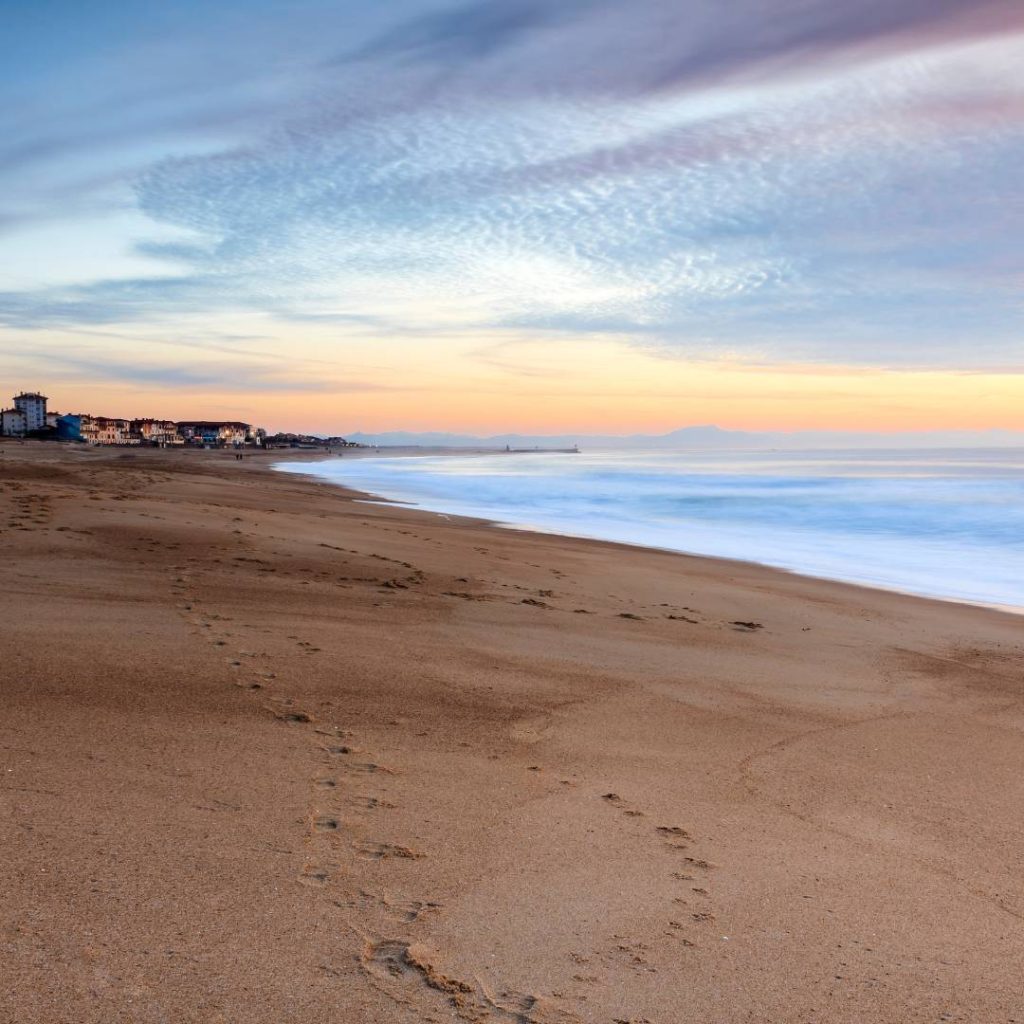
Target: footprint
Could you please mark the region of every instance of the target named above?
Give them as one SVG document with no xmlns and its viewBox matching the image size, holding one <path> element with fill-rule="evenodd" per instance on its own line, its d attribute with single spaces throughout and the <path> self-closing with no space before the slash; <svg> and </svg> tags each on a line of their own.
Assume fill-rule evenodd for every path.
<svg viewBox="0 0 1024 1024">
<path fill-rule="evenodd" d="M 362 966 L 370 973 L 385 978 L 398 979 L 415 978 L 419 973 L 419 969 L 409 957 L 409 944 L 398 940 L 384 940 L 367 945 L 361 957 Z"/>
<path fill-rule="evenodd" d="M 370 796 L 357 795 L 352 797 L 349 802 L 351 805 L 365 810 L 390 809 L 394 809 L 396 805 L 381 798 Z"/>
<path fill-rule="evenodd" d="M 364 859 L 379 860 L 392 858 L 407 859 L 422 859 L 425 855 L 410 848 L 397 844 L 374 842 L 364 842 L 357 849 L 358 855 Z"/>
<path fill-rule="evenodd" d="M 602 799 L 612 805 L 620 808 L 625 816 L 630 817 L 644 817 L 644 812 L 628 807 L 622 797 L 618 793 L 610 792 L 602 795 Z"/>
<path fill-rule="evenodd" d="M 272 709 L 277 720 L 289 723 L 309 723 L 313 721 L 312 716 L 306 712 L 298 710 L 284 711 L 279 711 Z"/>
<path fill-rule="evenodd" d="M 430 963 L 425 950 L 406 942 L 390 939 L 367 943 L 361 956 L 361 964 L 366 971 L 382 979 L 405 981 L 417 981 L 438 992 L 455 996 L 472 994 L 474 990 L 468 983 L 450 977 L 440 972 Z"/>
<path fill-rule="evenodd" d="M 394 770 L 371 762 L 363 763 L 351 763 L 345 765 L 345 769 L 350 772 L 356 774 L 395 774 Z"/>
<path fill-rule="evenodd" d="M 707 870 L 713 868 L 712 864 L 705 860 L 691 857 L 683 857 L 683 861 L 695 868 Z"/>
<path fill-rule="evenodd" d="M 298 880 L 301 884 L 312 887 L 322 887 L 326 885 L 330 879 L 331 873 L 326 867 L 315 865 L 309 865 L 303 871 Z"/>
<path fill-rule="evenodd" d="M 406 923 L 412 923 L 433 912 L 440 910 L 441 905 L 437 903 L 414 900 L 395 903 L 385 903 L 388 909 Z"/>
</svg>

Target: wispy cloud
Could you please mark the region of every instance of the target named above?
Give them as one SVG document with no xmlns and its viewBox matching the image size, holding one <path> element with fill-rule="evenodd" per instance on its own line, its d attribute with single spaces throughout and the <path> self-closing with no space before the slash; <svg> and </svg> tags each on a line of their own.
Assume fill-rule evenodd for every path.
<svg viewBox="0 0 1024 1024">
<path fill-rule="evenodd" d="M 614 335 L 659 352 L 705 357 L 918 367 L 1014 366 L 1021 326 L 1024 123 L 1024 6 L 1009 0 L 737 1 L 733 3 L 588 0 L 453 3 L 405 0 L 393 5 L 307 3 L 286 22 L 275 4 L 260 4 L 239 37 L 221 31 L 222 60 L 212 62 L 199 6 L 179 11 L 163 38 L 126 36 L 121 56 L 79 99 L 44 95 L 21 73 L 32 117 L 7 113 L 7 143 L 0 142 L 0 175 L 35 173 L 32 188 L 11 191 L 0 220 L 21 223 L 83 198 L 77 182 L 105 197 L 113 161 L 139 210 L 155 225 L 187 231 L 189 239 L 125 238 L 137 255 L 178 267 L 164 278 L 97 277 L 89 284 L 0 293 L 0 321 L 13 328 L 162 322 L 179 314 L 244 309 L 291 322 L 414 334 L 426 327 Z M 214 14 L 220 28 L 240 25 L 227 5 Z"/>
<path fill-rule="evenodd" d="M 200 362 L 186 363 L 151 357 L 147 359 L 111 356 L 100 351 L 89 351 L 75 357 L 56 346 L 51 349 L 38 348 L 15 359 L 23 373 L 35 376 L 65 376 L 71 373 L 77 378 L 106 384 L 135 385 L 152 389 L 172 391 L 186 389 L 195 392 L 212 392 L 218 395 L 285 392 L 290 393 L 326 393 L 340 395 L 413 390 L 407 386 L 398 389 L 379 382 L 347 378 L 341 374 L 312 376 L 294 369 L 283 372 L 281 366 L 265 359 L 254 360 L 241 355 L 233 359 L 207 359 Z"/>
</svg>

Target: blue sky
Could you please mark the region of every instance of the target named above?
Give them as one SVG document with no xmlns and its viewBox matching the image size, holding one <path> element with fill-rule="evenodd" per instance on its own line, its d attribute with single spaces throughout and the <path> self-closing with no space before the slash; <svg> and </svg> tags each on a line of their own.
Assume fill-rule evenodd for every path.
<svg viewBox="0 0 1024 1024">
<path fill-rule="evenodd" d="M 1024 208 L 1024 4 L 954 0 L 813 0 L 496 2 L 282 3 L 264 2 L 153 4 L 7 3 L 0 66 L 8 102 L 0 113 L 0 326 L 8 374 L 185 388 L 207 380 L 249 390 L 367 392 L 382 389 L 402 351 L 431 351 L 453 368 L 452 394 L 473 377 L 468 360 L 499 347 L 602 345 L 659 360 L 753 366 L 1018 375 L 1024 367 L 1021 342 Z M 67 344 L 79 344 L 82 368 L 68 364 Z M 353 351 L 362 359 L 357 375 L 344 373 Z"/>
</svg>

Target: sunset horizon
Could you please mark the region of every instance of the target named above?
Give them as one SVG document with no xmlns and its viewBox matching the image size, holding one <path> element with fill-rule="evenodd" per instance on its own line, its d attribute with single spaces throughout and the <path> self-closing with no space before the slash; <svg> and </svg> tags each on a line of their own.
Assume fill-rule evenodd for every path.
<svg viewBox="0 0 1024 1024">
<path fill-rule="evenodd" d="M 1024 376 L 1010 385 L 1005 374 L 919 371 L 874 371 L 836 367 L 748 368 L 709 363 L 672 364 L 629 350 L 616 361 L 597 364 L 610 373 L 596 373 L 578 348 L 548 372 L 528 374 L 518 390 L 498 373 L 480 373 L 451 391 L 395 380 L 340 395 L 329 387 L 309 389 L 298 404 L 293 390 L 225 393 L 197 383 L 175 389 L 139 384 L 132 386 L 26 373 L 8 374 L 8 390 L 26 388 L 49 393 L 52 407 L 65 411 L 130 417 L 153 416 L 171 419 L 240 419 L 285 430 L 327 434 L 435 431 L 484 436 L 507 433 L 659 434 L 690 426 L 713 425 L 727 430 L 761 432 L 850 432 L 883 434 L 1006 431 L 1024 434 Z M 403 375 L 413 378 L 430 370 L 403 363 Z"/>
<path fill-rule="evenodd" d="M 1 74 L 10 99 L 0 151 L 0 378 L 61 391 L 69 408 L 271 418 L 289 430 L 658 431 L 694 421 L 733 429 L 1024 429 L 1019 160 L 1022 150 L 1024 14 L 1011 2 L 856 4 L 843 16 L 818 3 L 801 12 L 745 0 L 728 14 L 647 0 L 631 9 L 603 0 L 559 4 L 413 1 L 385 9 L 310 1 L 286 16 L 271 3 L 178 6 L 146 15 L 112 2 L 92 11 L 66 4 L 13 5 Z"/>
</svg>

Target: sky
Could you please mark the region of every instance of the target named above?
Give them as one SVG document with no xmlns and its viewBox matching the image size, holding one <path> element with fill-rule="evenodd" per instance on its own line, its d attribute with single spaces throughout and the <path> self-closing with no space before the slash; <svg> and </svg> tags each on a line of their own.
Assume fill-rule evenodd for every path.
<svg viewBox="0 0 1024 1024">
<path fill-rule="evenodd" d="M 163 4 L 5 0 L 0 65 L 0 389 L 43 389 L 58 409 L 128 416 L 240 418 L 278 430 L 651 431 L 704 422 L 739 429 L 1024 429 L 1024 4 L 1017 0 L 419 0 L 180 0 Z"/>
</svg>

